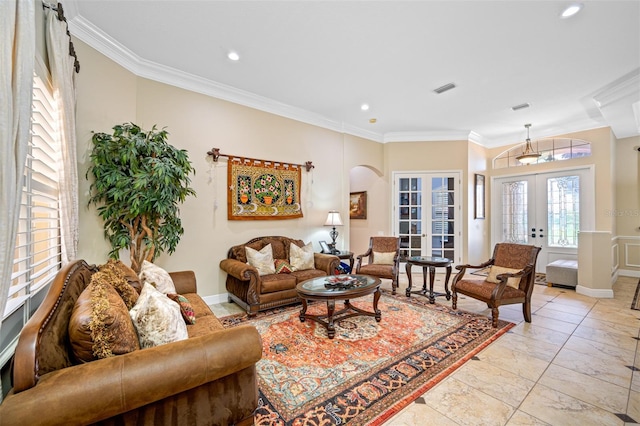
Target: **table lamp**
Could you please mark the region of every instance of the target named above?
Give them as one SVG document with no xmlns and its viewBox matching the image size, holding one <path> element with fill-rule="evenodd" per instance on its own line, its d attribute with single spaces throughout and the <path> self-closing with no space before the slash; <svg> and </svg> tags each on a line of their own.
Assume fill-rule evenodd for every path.
<svg viewBox="0 0 640 426">
<path fill-rule="evenodd" d="M 330 232 L 330 237 L 332 238 L 332 242 L 330 245 L 332 255 L 340 252 L 335 248 L 336 244 L 336 240 L 338 236 L 338 231 L 336 230 L 336 226 L 342 226 L 343 224 L 340 215 L 338 211 L 333 210 L 328 213 L 327 219 L 324 225 L 327 226 L 332 226 L 332 230 Z"/>
</svg>

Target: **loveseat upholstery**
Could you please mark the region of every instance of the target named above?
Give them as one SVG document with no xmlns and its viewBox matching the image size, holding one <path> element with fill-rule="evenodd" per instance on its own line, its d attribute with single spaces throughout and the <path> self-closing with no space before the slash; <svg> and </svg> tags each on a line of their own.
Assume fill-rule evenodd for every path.
<svg viewBox="0 0 640 426">
<path fill-rule="evenodd" d="M 254 326 L 242 326 L 225 329 L 196 291 L 195 275 L 191 270 L 171 274 L 177 292 L 188 299 L 196 315 L 196 323 L 188 326 L 188 339 L 79 364 L 75 362 L 69 339 L 69 320 L 76 300 L 90 281 L 97 268 L 79 260 L 64 267 L 57 275 L 45 299 L 21 333 L 15 354 L 13 368 L 13 387 L 0 405 L 0 425 L 79 425 L 92 424 L 115 425 L 207 425 L 252 424 L 258 396 L 255 365 L 262 355 L 262 340 Z"/>
<path fill-rule="evenodd" d="M 295 289 L 297 283 L 312 278 L 334 274 L 340 262 L 337 256 L 328 254 L 314 253 L 314 269 L 309 269 L 290 272 L 292 273 L 260 275 L 257 269 L 247 263 L 246 246 L 258 251 L 271 244 L 274 259 L 290 260 L 290 244 L 295 244 L 299 247 L 305 247 L 304 241 L 281 236 L 267 236 L 252 239 L 246 243 L 234 246 L 229 249 L 227 257 L 220 262 L 220 268 L 227 273 L 226 286 L 229 296 L 229 300 L 238 304 L 251 316 L 262 310 L 300 302 Z"/>
</svg>

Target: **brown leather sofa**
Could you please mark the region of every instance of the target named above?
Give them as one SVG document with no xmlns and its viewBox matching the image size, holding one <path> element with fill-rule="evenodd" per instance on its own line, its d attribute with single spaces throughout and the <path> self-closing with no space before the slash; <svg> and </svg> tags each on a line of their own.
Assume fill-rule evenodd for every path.
<svg viewBox="0 0 640 426">
<path fill-rule="evenodd" d="M 91 424 L 114 425 L 252 425 L 258 396 L 255 365 L 262 355 L 261 337 L 253 325 L 225 329 L 196 291 L 195 275 L 190 270 L 171 274 L 177 291 L 189 300 L 196 314 L 196 323 L 187 326 L 189 339 L 75 365 L 69 341 L 68 324 L 76 300 L 98 269 L 81 260 L 67 265 L 58 273 L 44 301 L 22 331 L 16 349 L 13 368 L 13 388 L 0 405 L 0 425 L 82 425 Z"/>
<path fill-rule="evenodd" d="M 229 300 L 238 304 L 251 316 L 262 310 L 295 303 L 300 301 L 295 290 L 297 283 L 315 277 L 335 274 L 334 273 L 341 260 L 336 256 L 328 254 L 314 253 L 314 269 L 302 270 L 284 274 L 270 274 L 260 276 L 256 268 L 247 264 L 246 252 L 245 248 L 249 247 L 259 251 L 268 244 L 272 244 L 273 258 L 289 261 L 290 257 L 290 244 L 294 242 L 299 248 L 305 245 L 303 241 L 281 236 L 268 236 L 255 238 L 243 244 L 231 247 L 228 252 L 228 258 L 220 261 L 220 268 L 227 273 L 226 288 L 229 294 Z"/>
</svg>

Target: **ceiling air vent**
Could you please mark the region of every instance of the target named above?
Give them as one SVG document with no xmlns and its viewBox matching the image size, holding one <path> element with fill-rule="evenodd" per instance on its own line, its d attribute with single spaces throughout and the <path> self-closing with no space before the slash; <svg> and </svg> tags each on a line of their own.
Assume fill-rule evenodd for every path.
<svg viewBox="0 0 640 426">
<path fill-rule="evenodd" d="M 456 87 L 457 86 L 453 83 L 449 83 L 447 84 L 435 89 L 434 90 L 435 93 L 440 94 L 447 91 L 452 89 Z"/>
<path fill-rule="evenodd" d="M 514 111 L 521 110 L 519 109 L 524 109 L 530 107 L 530 104 L 528 103 L 524 103 L 512 107 L 511 109 Z"/>
</svg>

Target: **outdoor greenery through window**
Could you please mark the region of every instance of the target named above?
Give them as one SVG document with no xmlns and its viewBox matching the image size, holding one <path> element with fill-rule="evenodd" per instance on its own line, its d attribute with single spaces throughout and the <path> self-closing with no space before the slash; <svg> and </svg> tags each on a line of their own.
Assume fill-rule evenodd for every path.
<svg viewBox="0 0 640 426">
<path fill-rule="evenodd" d="M 591 144 L 586 141 L 578 139 L 559 138 L 553 139 L 544 139 L 532 143 L 533 149 L 542 155 L 533 164 L 547 163 L 553 161 L 561 161 L 576 158 L 591 156 Z M 515 158 L 523 153 L 523 145 L 520 144 L 513 147 L 497 156 L 493 161 L 493 168 L 496 169 L 525 166 Z"/>
<path fill-rule="evenodd" d="M 16 242 L 13 269 L 8 302 L 4 312 L 3 319 L 25 304 L 27 318 L 37 306 L 29 306 L 30 299 L 41 289 L 51 282 L 60 268 L 61 256 L 60 229 L 60 219 L 58 197 L 58 160 L 60 145 L 56 103 L 48 85 L 38 77 L 34 75 L 33 104 L 30 140 L 25 167 L 24 184 L 20 209 L 19 226 Z"/>
</svg>

